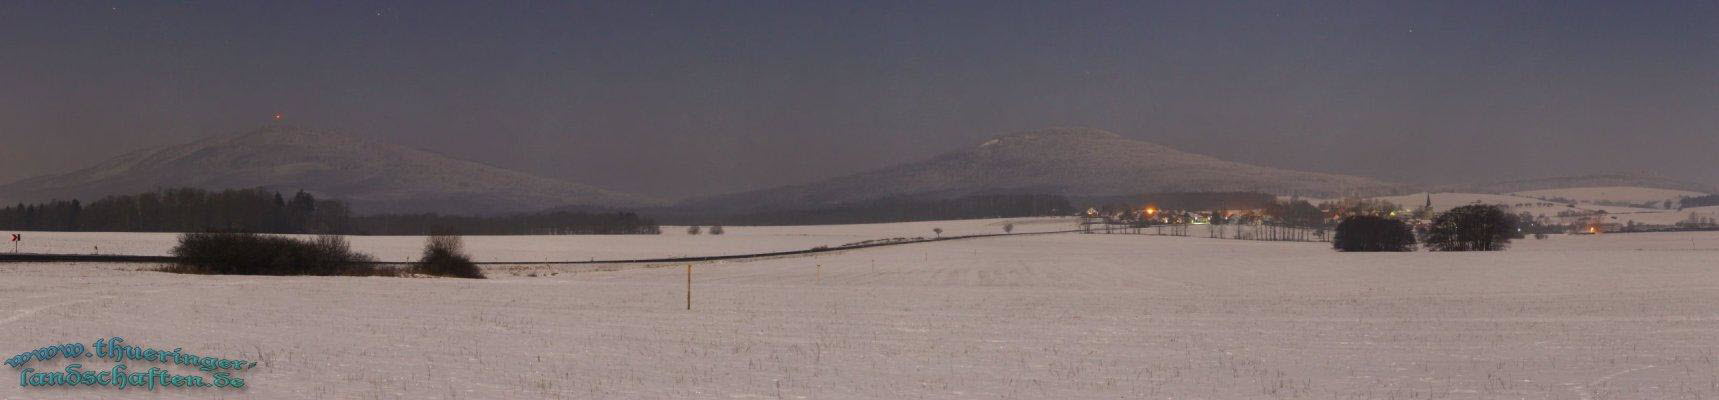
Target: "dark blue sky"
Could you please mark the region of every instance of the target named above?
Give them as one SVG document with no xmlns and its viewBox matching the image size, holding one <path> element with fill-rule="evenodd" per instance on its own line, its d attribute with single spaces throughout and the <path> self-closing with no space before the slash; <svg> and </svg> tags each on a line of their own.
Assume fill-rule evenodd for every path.
<svg viewBox="0 0 1719 400">
<path fill-rule="evenodd" d="M 1719 2 L 1054 2 L 546 2 L 181 2 L 5 2 L 0 12 L 0 181 L 76 168 L 134 149 L 256 128 L 280 112 L 294 125 L 335 129 L 599 186 L 671 197 L 802 182 L 930 156 L 1003 133 L 1060 125 L 1091 126 L 1204 154 L 1272 166 L 1366 175 L 1407 182 L 1441 183 L 1635 170 L 1719 184 Z"/>
</svg>

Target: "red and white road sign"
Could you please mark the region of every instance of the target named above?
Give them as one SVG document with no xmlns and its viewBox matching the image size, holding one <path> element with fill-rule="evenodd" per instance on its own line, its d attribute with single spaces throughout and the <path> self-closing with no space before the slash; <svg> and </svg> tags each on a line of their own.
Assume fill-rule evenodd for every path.
<svg viewBox="0 0 1719 400">
<path fill-rule="evenodd" d="M 21 234 L 12 234 L 11 242 L 20 242 L 21 240 Z"/>
</svg>

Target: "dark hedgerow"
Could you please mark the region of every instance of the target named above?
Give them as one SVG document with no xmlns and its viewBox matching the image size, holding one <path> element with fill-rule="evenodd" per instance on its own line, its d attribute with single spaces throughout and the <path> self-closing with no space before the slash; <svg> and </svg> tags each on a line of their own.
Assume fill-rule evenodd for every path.
<svg viewBox="0 0 1719 400">
<path fill-rule="evenodd" d="M 180 260 L 174 265 L 162 269 L 166 272 L 201 274 L 242 275 L 281 275 L 356 276 L 391 275 L 389 271 L 377 268 L 372 257 L 352 251 L 343 236 L 320 236 L 314 239 L 298 239 L 282 236 L 241 233 L 188 233 L 181 235 L 179 243 L 170 253 Z"/>
<path fill-rule="evenodd" d="M 1335 250 L 1347 252 L 1404 252 L 1416 250 L 1416 242 L 1414 234 L 1408 225 L 1397 219 L 1363 215 L 1347 217 L 1336 228 L 1333 244 Z"/>
<path fill-rule="evenodd" d="M 461 278 L 485 279 L 481 269 L 473 263 L 468 255 L 464 253 L 462 240 L 460 236 L 448 235 L 432 235 L 427 240 L 423 255 L 419 262 L 414 265 L 414 272 L 428 275 Z"/>
</svg>

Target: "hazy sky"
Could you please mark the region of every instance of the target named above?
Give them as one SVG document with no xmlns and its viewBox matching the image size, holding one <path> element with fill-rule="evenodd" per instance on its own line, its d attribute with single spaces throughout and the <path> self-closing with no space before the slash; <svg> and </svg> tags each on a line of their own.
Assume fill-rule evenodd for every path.
<svg viewBox="0 0 1719 400">
<path fill-rule="evenodd" d="M 1272 166 L 1366 175 L 1407 182 L 1442 183 L 1619 171 L 1642 171 L 1719 184 L 1719 2 L 1550 1 L 1542 2 L 1026 2 L 992 0 L 967 2 L 700 1 L 506 2 L 344 1 L 0 2 L 0 182 L 81 167 L 127 151 L 257 128 L 281 112 L 291 124 L 345 131 L 569 180 L 668 197 L 716 193 L 813 180 L 928 157 L 1002 133 L 1063 125 L 1093 126 L 1203 154 Z"/>
</svg>

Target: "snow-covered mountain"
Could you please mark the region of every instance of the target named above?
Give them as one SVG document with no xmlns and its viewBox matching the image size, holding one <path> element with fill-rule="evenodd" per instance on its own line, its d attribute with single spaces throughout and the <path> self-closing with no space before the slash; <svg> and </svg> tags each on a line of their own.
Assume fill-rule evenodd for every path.
<svg viewBox="0 0 1719 400">
<path fill-rule="evenodd" d="M 213 137 L 186 144 L 139 151 L 117 157 L 88 168 L 63 174 L 35 177 L 0 186 L 0 204 L 76 198 L 88 202 L 107 195 L 140 193 L 161 188 L 186 187 L 213 189 L 262 187 L 289 193 L 303 189 L 321 197 L 345 200 L 359 213 L 398 212 L 432 212 L 462 214 L 487 214 L 532 211 L 564 206 L 639 207 L 661 204 L 647 197 L 616 192 L 515 171 L 394 144 L 323 131 L 281 127 L 269 127 L 246 133 Z"/>
<path fill-rule="evenodd" d="M 950 197 L 980 193 L 1023 193 L 1086 196 L 1130 195 L 1155 192 L 1211 191 L 1255 191 L 1318 197 L 1357 194 L 1379 194 L 1398 190 L 1398 185 L 1362 177 L 1286 170 L 1250 165 L 1184 152 L 1154 143 L 1129 139 L 1107 131 L 1085 128 L 1053 128 L 998 137 L 970 148 L 943 154 L 925 161 L 900 165 L 812 183 L 689 200 L 682 207 L 730 210 L 800 208 L 820 207 L 890 197 Z"/>
</svg>

